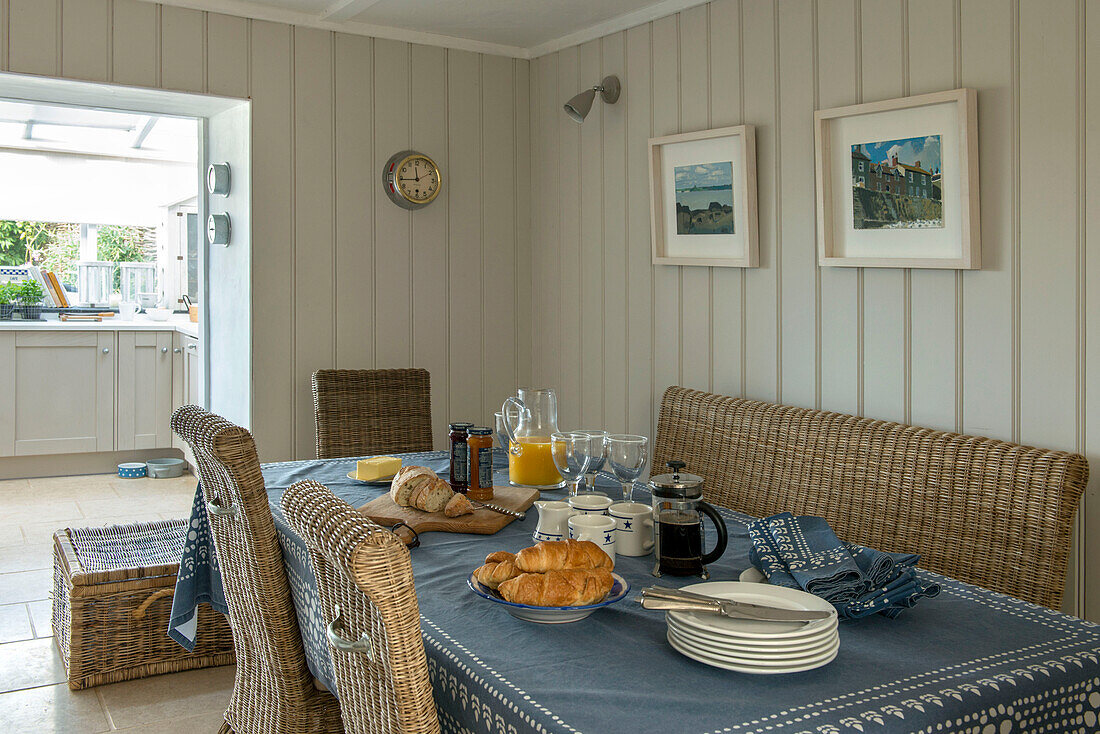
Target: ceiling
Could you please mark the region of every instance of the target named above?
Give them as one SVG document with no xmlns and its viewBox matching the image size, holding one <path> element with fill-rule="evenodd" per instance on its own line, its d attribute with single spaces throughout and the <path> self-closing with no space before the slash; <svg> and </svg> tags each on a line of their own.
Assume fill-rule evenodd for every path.
<svg viewBox="0 0 1100 734">
<path fill-rule="evenodd" d="M 380 37 L 524 58 L 532 58 L 677 12 L 706 0 L 159 0 L 169 4 Z"/>
</svg>

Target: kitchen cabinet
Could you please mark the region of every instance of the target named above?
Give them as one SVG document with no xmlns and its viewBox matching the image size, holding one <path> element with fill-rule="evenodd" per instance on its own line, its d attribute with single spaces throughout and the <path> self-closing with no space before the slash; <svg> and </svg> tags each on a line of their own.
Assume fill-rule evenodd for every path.
<svg viewBox="0 0 1100 734">
<path fill-rule="evenodd" d="M 115 443 L 116 335 L 110 331 L 27 331 L 5 330 L 0 333 L 0 374 L 5 376 L 0 383 L 0 415 L 11 417 L 0 422 L 0 456 L 11 456 L 112 451 Z"/>
<path fill-rule="evenodd" d="M 116 450 L 167 448 L 173 445 L 170 422 L 173 392 L 173 332 L 137 331 L 119 331 L 117 338 L 118 349 L 117 360 L 117 413 Z"/>
<path fill-rule="evenodd" d="M 173 347 L 172 397 L 172 410 L 187 404 L 205 405 L 202 385 L 202 369 L 200 359 L 198 339 L 176 332 Z M 191 465 L 196 465 L 189 447 L 178 436 L 172 435 L 172 445 L 184 452 L 185 458 Z"/>
</svg>

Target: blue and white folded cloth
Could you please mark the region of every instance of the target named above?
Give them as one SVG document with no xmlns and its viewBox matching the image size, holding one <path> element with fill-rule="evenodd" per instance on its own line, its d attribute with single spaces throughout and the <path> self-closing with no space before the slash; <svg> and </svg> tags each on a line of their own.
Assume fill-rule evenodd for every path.
<svg viewBox="0 0 1100 734">
<path fill-rule="evenodd" d="M 842 618 L 856 619 L 879 613 L 892 619 L 922 598 L 937 596 L 940 585 L 918 578 L 914 569 L 920 555 L 883 552 L 855 544 L 840 541 L 824 518 L 782 513 L 752 522 L 747 529 L 751 541 L 750 560 L 768 579 L 771 584 L 802 590 L 820 597 L 834 605 Z"/>
</svg>

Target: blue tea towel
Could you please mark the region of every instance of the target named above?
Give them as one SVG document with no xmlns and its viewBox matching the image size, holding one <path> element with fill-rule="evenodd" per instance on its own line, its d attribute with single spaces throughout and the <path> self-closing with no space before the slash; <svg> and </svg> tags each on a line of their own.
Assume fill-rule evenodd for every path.
<svg viewBox="0 0 1100 734">
<path fill-rule="evenodd" d="M 855 619 L 878 613 L 894 619 L 903 609 L 911 607 L 921 598 L 935 596 L 940 591 L 937 584 L 921 580 L 913 569 L 920 557 L 915 554 L 888 553 L 840 541 L 824 518 L 781 513 L 752 522 L 747 529 L 751 541 L 750 560 L 773 584 L 806 591 L 821 597 L 835 606 L 842 617 Z"/>
</svg>

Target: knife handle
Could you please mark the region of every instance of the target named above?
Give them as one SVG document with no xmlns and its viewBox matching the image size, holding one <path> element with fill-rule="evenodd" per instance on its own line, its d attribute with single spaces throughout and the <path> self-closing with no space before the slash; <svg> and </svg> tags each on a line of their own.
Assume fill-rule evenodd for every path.
<svg viewBox="0 0 1100 734">
<path fill-rule="evenodd" d="M 722 600 L 712 597 L 698 594 L 680 589 L 657 586 L 652 586 L 644 588 L 641 593 L 648 597 L 662 598 L 674 600 L 691 601 L 708 603 L 714 605 L 719 604 Z"/>
<path fill-rule="evenodd" d="M 684 611 L 694 611 L 714 613 L 720 613 L 721 609 L 719 605 L 701 602 L 669 599 L 647 596 L 642 596 L 639 600 L 643 608 L 653 610 Z"/>
</svg>

